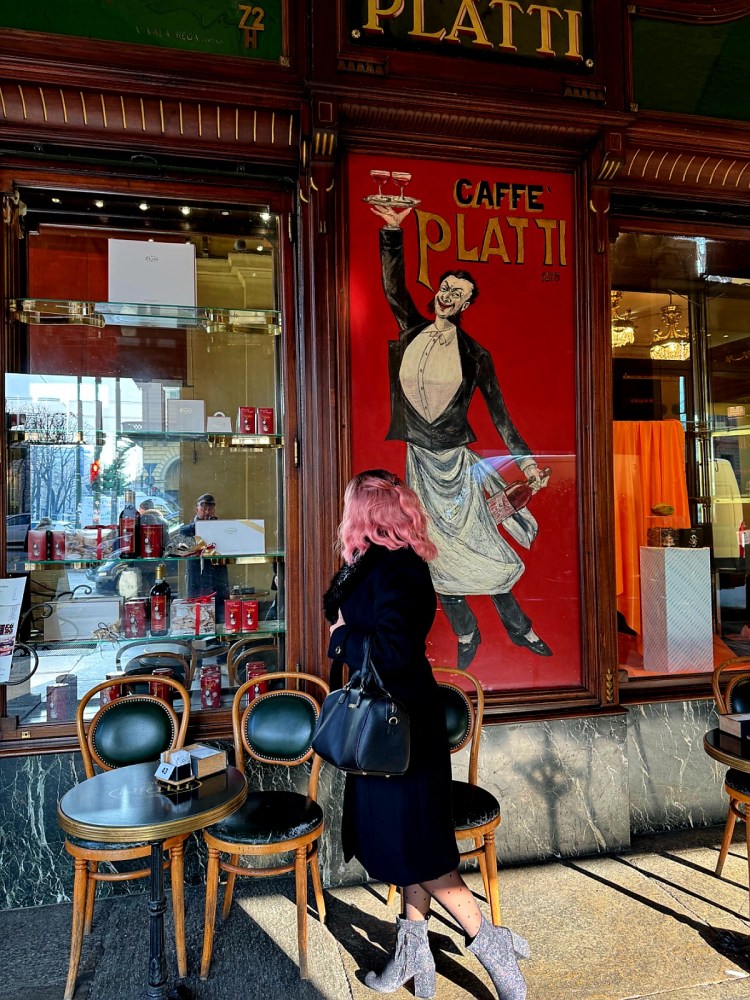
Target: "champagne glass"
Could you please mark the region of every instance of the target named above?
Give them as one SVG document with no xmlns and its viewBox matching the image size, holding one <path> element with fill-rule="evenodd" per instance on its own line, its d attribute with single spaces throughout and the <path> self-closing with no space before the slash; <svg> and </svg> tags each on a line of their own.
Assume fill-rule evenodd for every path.
<svg viewBox="0 0 750 1000">
<path fill-rule="evenodd" d="M 391 175 L 392 180 L 396 183 L 399 188 L 399 200 L 404 201 L 404 190 L 408 185 L 412 178 L 411 172 L 393 171 Z"/>
<path fill-rule="evenodd" d="M 378 187 L 378 196 L 382 196 L 382 186 L 391 176 L 390 171 L 379 169 L 373 169 L 369 171 L 371 177 Z"/>
</svg>

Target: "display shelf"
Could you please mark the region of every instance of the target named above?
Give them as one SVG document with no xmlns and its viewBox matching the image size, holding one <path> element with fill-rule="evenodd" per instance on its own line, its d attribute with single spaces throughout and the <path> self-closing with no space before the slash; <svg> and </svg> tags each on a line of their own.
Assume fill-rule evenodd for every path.
<svg viewBox="0 0 750 1000">
<path fill-rule="evenodd" d="M 23 298 L 9 301 L 12 318 L 27 324 L 65 324 L 91 326 L 101 328 L 108 326 L 165 326 L 173 329 L 202 330 L 208 334 L 224 332 L 280 334 L 281 325 L 280 314 L 277 310 L 245 309 L 205 306 L 195 307 L 172 305 Z"/>
<path fill-rule="evenodd" d="M 84 569 L 111 563 L 115 561 L 131 565 L 157 565 L 161 563 L 183 563 L 205 561 L 238 565 L 258 565 L 283 560 L 285 555 L 283 551 L 259 553 L 229 555 L 213 554 L 190 556 L 166 556 L 151 558 L 130 558 L 120 560 L 116 555 L 105 559 L 76 560 L 60 560 L 20 561 L 15 564 L 13 572 L 28 572 L 39 569 L 53 569 L 57 567 L 64 569 Z"/>
<path fill-rule="evenodd" d="M 286 634 L 286 621 L 274 621 L 261 622 L 257 630 L 237 632 L 218 631 L 207 633 L 171 633 L 165 636 L 153 636 L 133 637 L 121 635 L 108 639 L 99 639 L 92 637 L 84 637 L 72 639 L 47 639 L 39 638 L 33 643 L 38 652 L 60 650 L 87 649 L 103 646 L 108 646 L 115 649 L 122 645 L 137 643 L 149 644 L 168 643 L 173 640 L 218 640 L 232 642 L 248 638 L 269 639 Z"/>
<path fill-rule="evenodd" d="M 284 447 L 283 434 L 239 434 L 232 432 L 199 432 L 193 433 L 163 430 L 145 431 L 132 431 L 123 429 L 112 436 L 118 441 L 124 440 L 154 444 L 155 443 L 205 442 L 211 447 L 247 448 L 253 450 L 279 449 Z M 29 432 L 14 430 L 8 433 L 8 443 L 15 447 L 75 447 L 89 445 L 103 448 L 107 437 L 106 432 L 97 432 L 89 439 L 82 433 L 76 436 L 75 440 L 56 439 L 48 436 L 42 437 L 40 432 Z"/>
</svg>

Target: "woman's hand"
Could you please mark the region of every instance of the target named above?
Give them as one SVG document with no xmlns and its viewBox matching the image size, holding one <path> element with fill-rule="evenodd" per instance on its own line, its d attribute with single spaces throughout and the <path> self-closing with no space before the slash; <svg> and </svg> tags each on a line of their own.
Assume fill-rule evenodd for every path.
<svg viewBox="0 0 750 1000">
<path fill-rule="evenodd" d="M 335 623 L 330 626 L 329 630 L 329 634 L 332 634 L 336 629 L 345 624 L 345 621 L 342 614 L 341 610 L 339 608 L 338 617 Z"/>
</svg>

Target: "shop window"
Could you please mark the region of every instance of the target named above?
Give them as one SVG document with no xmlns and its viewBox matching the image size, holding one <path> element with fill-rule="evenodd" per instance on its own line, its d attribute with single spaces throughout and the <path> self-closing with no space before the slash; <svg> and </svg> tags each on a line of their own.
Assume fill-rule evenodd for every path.
<svg viewBox="0 0 750 1000">
<path fill-rule="evenodd" d="M 750 243 L 736 240 L 621 230 L 613 244 L 611 258 L 611 336 L 612 344 L 614 517 L 618 635 L 621 690 L 636 689 L 649 680 L 704 681 L 716 663 L 733 656 L 750 654 L 750 586 L 746 553 L 750 524 Z"/>
</svg>

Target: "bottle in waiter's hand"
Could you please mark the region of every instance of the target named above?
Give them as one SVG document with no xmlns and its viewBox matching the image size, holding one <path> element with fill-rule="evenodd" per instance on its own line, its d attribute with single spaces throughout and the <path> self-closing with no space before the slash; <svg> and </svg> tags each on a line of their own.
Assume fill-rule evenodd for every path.
<svg viewBox="0 0 750 1000">
<path fill-rule="evenodd" d="M 498 524 L 512 516 L 519 510 L 528 506 L 531 499 L 538 490 L 542 488 L 542 484 L 537 486 L 528 480 L 512 482 L 488 498 L 488 506 L 494 520 Z M 544 484 L 551 476 L 551 469 L 547 467 L 540 471 Z"/>
<path fill-rule="evenodd" d="M 138 533 L 140 516 L 135 505 L 135 493 L 131 490 L 126 490 L 124 506 L 119 516 L 118 526 L 119 542 L 120 546 L 119 553 L 120 558 L 135 558 L 138 554 Z"/>
<path fill-rule="evenodd" d="M 156 581 L 150 591 L 150 630 L 152 636 L 165 636 L 169 634 L 170 628 L 170 615 L 171 589 L 165 578 L 165 564 L 159 564 L 156 569 Z"/>
</svg>

